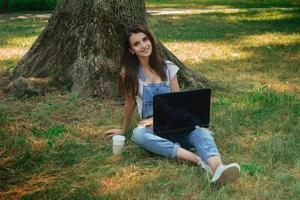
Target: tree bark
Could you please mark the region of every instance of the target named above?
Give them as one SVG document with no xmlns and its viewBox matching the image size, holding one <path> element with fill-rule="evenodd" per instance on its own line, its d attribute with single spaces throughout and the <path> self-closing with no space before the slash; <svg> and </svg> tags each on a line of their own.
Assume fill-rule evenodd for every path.
<svg viewBox="0 0 300 200">
<path fill-rule="evenodd" d="M 46 27 L 30 49 L 17 65 L 10 78 L 14 79 L 23 76 L 23 77 L 50 78 L 52 84 L 58 87 L 77 91 L 84 94 L 89 94 L 106 97 L 115 97 L 118 93 L 116 79 L 119 69 L 118 65 L 121 51 L 123 31 L 127 25 L 137 23 L 147 25 L 145 10 L 145 5 L 143 0 L 60 0 Z M 212 86 L 210 81 L 201 76 L 197 76 L 189 70 L 169 51 L 158 41 L 159 48 L 162 50 L 164 57 L 176 63 L 181 69 L 179 72 L 179 79 L 184 87 L 208 87 Z"/>
</svg>

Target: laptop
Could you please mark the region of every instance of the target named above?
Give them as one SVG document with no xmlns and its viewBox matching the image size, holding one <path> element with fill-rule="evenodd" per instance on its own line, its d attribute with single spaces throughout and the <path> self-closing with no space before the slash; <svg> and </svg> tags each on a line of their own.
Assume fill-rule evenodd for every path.
<svg viewBox="0 0 300 200">
<path fill-rule="evenodd" d="M 166 136 L 169 134 L 181 134 L 188 133 L 192 131 L 197 127 L 209 127 L 210 111 L 210 105 L 211 89 L 206 88 L 204 89 L 200 89 L 189 91 L 177 92 L 155 95 L 153 99 L 153 127 L 154 133 L 162 137 Z"/>
</svg>

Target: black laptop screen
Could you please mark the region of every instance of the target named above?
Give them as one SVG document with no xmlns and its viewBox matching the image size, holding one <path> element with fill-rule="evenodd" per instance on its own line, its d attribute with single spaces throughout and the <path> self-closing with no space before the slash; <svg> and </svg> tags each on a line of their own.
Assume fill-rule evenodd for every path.
<svg viewBox="0 0 300 200">
<path fill-rule="evenodd" d="M 154 130 L 156 133 L 165 132 L 176 129 L 183 129 L 190 128 L 192 129 L 196 126 L 205 127 L 209 127 L 210 103 L 210 99 L 211 89 L 200 89 L 198 90 L 162 94 L 154 96 L 154 105 L 153 109 L 154 125 Z"/>
</svg>

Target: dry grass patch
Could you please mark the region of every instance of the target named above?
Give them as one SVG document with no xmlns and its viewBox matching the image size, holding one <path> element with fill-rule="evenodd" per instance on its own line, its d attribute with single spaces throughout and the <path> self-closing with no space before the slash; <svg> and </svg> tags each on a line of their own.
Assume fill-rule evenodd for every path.
<svg viewBox="0 0 300 200">
<path fill-rule="evenodd" d="M 0 159 L 0 164 L 3 165 L 9 165 L 14 162 L 15 158 L 11 156 L 5 156 L 7 157 L 2 157 L 1 161 Z M 6 151 L 7 150 L 3 150 L 5 154 Z"/>
<path fill-rule="evenodd" d="M 242 54 L 242 52 L 237 51 L 234 47 L 225 42 L 221 43 L 222 42 L 167 42 L 163 44 L 165 44 L 167 48 L 171 50 L 179 59 L 190 64 L 197 64 L 202 63 L 207 60 L 216 60 L 220 59 L 220 60 L 232 58 L 234 59 L 237 58 L 242 58 L 246 56 Z"/>
<path fill-rule="evenodd" d="M 253 176 L 255 177 L 245 174 L 242 175 L 244 176 L 241 176 L 240 180 L 230 186 L 231 188 L 232 186 L 232 190 L 237 192 L 239 191 L 243 191 L 243 193 L 247 194 L 251 194 L 251 198 L 249 199 L 263 199 L 263 197 L 262 194 L 263 191 L 270 191 L 274 190 L 274 187 L 278 185 L 277 183 L 273 181 L 272 177 L 260 175 L 261 176 Z M 272 196 L 267 196 L 269 197 L 265 197 L 264 199 L 267 199 L 271 197 Z M 241 198 L 240 196 L 239 200 Z"/>
<path fill-rule="evenodd" d="M 272 91 L 283 93 L 287 92 L 290 93 L 298 93 L 300 92 L 300 88 L 299 84 L 300 82 L 299 78 L 290 78 L 289 81 L 284 81 L 280 80 L 280 77 L 272 77 L 268 74 L 245 74 L 242 76 L 238 76 L 237 80 L 249 82 L 247 83 L 256 83 L 256 87 L 265 87 Z M 293 76 L 296 74 L 292 74 Z"/>
<path fill-rule="evenodd" d="M 21 48 L 30 48 L 34 42 L 37 38 L 39 36 L 33 35 L 35 36 L 6 36 L 5 41 L 3 46 L 10 46 Z M 40 28 L 40 30 L 41 32 L 43 28 Z M 5 47 L 7 48 L 9 47 Z"/>
<path fill-rule="evenodd" d="M 8 47 L 4 48 L 0 48 L 0 61 L 2 60 L 15 58 L 19 58 L 23 56 L 28 50 L 27 48 L 13 48 Z"/>
<path fill-rule="evenodd" d="M 2 98 L 6 97 L 6 95 L 1 89 L 0 94 L 0 98 Z"/>
<path fill-rule="evenodd" d="M 275 32 L 277 33 L 272 33 L 256 34 L 242 37 L 239 42 L 239 45 L 244 48 L 247 47 L 254 47 L 267 46 L 269 45 L 268 49 L 273 48 L 270 46 L 283 45 L 292 45 L 297 44 L 300 40 L 300 34 L 298 33 L 291 34 L 285 33 Z"/>
<path fill-rule="evenodd" d="M 265 133 L 257 136 L 251 133 L 247 133 L 253 131 L 246 131 L 241 138 L 240 136 L 239 139 L 239 144 L 243 146 L 243 148 L 247 150 L 248 152 L 252 152 L 256 147 L 258 143 L 265 142 L 272 138 L 272 134 Z"/>
<path fill-rule="evenodd" d="M 27 138 L 30 144 L 30 147 L 32 151 L 37 152 L 41 151 L 41 150 L 46 148 L 48 144 L 47 145 L 47 140 L 43 139 L 37 139 L 34 137 L 29 137 Z"/>
<path fill-rule="evenodd" d="M 276 92 L 282 93 L 287 92 L 292 93 L 296 92 L 294 93 L 298 93 L 300 92 L 300 88 L 298 84 L 296 83 L 293 84 L 293 83 L 288 84 L 284 83 L 270 83 L 272 84 L 268 84 L 268 89 L 269 89 Z"/>
<path fill-rule="evenodd" d="M 69 137 L 73 137 L 72 140 L 79 142 L 80 142 L 80 140 L 90 139 L 92 141 L 96 143 L 103 142 L 101 141 L 106 140 L 104 133 L 105 127 L 96 127 L 89 123 L 79 123 L 77 124 L 67 125 L 66 127 L 71 133 L 72 131 L 72 135 L 69 135 Z"/>
<path fill-rule="evenodd" d="M 9 123 L 9 124 L 5 126 L 6 133 L 9 134 L 13 135 L 17 135 L 21 133 L 25 136 L 26 135 L 32 135 L 30 134 L 32 133 L 28 134 L 27 130 L 31 130 L 33 125 L 32 124 L 31 122 L 25 119 L 21 119 L 23 118 L 21 117 L 17 119 L 15 119 Z"/>
<path fill-rule="evenodd" d="M 2 194 L 3 199 L 9 200 L 10 199 L 14 199 L 14 200 L 18 199 L 22 199 L 25 195 L 29 195 L 35 192 L 39 191 L 44 190 L 46 185 L 59 178 L 58 176 L 51 176 L 43 175 L 39 174 L 32 177 L 28 177 L 29 179 L 25 182 L 22 184 L 21 184 L 14 186 L 10 189 L 4 193 Z"/>
<path fill-rule="evenodd" d="M 100 181 L 100 187 L 98 191 L 102 194 L 112 194 L 118 190 L 121 189 L 130 188 L 134 189 L 133 188 L 137 191 L 138 191 L 142 190 L 142 186 L 141 182 L 146 180 L 149 181 L 154 179 L 160 175 L 160 169 L 156 168 L 151 169 L 149 168 L 142 168 L 134 166 L 130 166 L 126 168 L 122 168 L 112 177 L 107 178 Z"/>
<path fill-rule="evenodd" d="M 289 170 L 293 173 L 291 173 L 294 177 L 300 181 L 300 165 L 298 168 L 291 169 Z"/>
<path fill-rule="evenodd" d="M 282 92 L 300 92 L 299 82 L 299 78 L 292 77 L 296 75 L 292 71 L 295 65 L 300 59 L 299 53 L 277 50 L 273 50 L 274 46 L 286 46 L 295 44 L 296 40 L 300 39 L 298 35 L 289 39 L 282 35 L 273 34 L 271 35 L 249 36 L 248 39 L 242 39 L 241 44 L 195 42 L 167 42 L 166 45 L 176 56 L 190 67 L 204 73 L 209 79 L 225 82 L 234 80 L 240 83 L 247 84 L 257 84 L 266 85 L 271 90 Z M 260 48 L 264 48 L 265 45 L 265 51 L 274 51 L 276 56 L 271 58 L 271 55 L 265 55 L 251 49 L 256 47 Z M 289 81 L 283 81 L 283 76 L 289 76 Z M 273 74 L 276 67 L 276 71 L 281 71 L 281 73 Z M 250 44 L 250 48 L 246 46 Z M 291 76 L 287 75 L 291 72 Z M 274 39 L 278 36 L 279 39 Z"/>
</svg>

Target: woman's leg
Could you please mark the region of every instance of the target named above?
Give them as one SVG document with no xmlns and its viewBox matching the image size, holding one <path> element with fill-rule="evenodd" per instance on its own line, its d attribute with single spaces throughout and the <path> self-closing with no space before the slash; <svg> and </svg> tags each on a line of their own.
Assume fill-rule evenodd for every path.
<svg viewBox="0 0 300 200">
<path fill-rule="evenodd" d="M 230 183 L 236 180 L 240 175 L 240 166 L 236 163 L 232 163 L 228 165 L 223 165 L 217 148 L 213 138 L 210 133 L 212 133 L 208 129 L 204 128 L 197 128 L 184 138 L 184 145 L 193 145 L 196 149 L 198 154 L 201 159 L 200 161 L 204 167 L 211 175 L 213 175 L 211 182 L 218 183 L 219 185 L 223 185 L 227 183 Z M 208 164 L 208 168 L 206 164 Z"/>
<path fill-rule="evenodd" d="M 208 158 L 206 162 L 207 162 L 207 163 L 211 169 L 213 173 L 214 173 L 219 166 L 222 165 L 222 161 L 220 157 L 218 156 L 212 156 Z"/>
<path fill-rule="evenodd" d="M 185 136 L 170 137 L 170 140 L 160 137 L 154 134 L 152 130 L 142 127 L 136 127 L 133 132 L 132 136 L 132 140 L 137 144 L 149 151 L 157 154 L 162 155 L 173 158 L 177 157 L 178 158 L 184 160 L 193 162 L 196 164 L 201 164 L 201 160 L 203 160 L 209 165 L 210 169 L 214 172 L 222 163 L 222 162 L 213 138 L 210 134 L 208 130 L 203 128 L 196 129 L 189 134 Z M 188 148 L 193 146 L 197 149 L 197 154 L 180 147 L 179 144 L 174 143 L 177 141 L 181 143 L 182 142 Z M 199 160 L 199 155 L 201 159 Z"/>
<path fill-rule="evenodd" d="M 204 128 L 197 128 L 194 130 L 189 134 L 182 138 L 180 144 L 184 147 L 188 148 L 195 147 L 196 150 L 199 157 L 198 158 L 198 164 L 202 161 L 206 162 L 202 164 L 204 164 L 204 165 L 208 164 L 213 173 L 222 163 L 220 155 L 210 131 L 208 129 Z"/>
<path fill-rule="evenodd" d="M 177 152 L 177 157 L 180 159 L 193 162 L 196 164 L 200 163 L 199 162 L 198 155 L 192 152 L 180 147 Z"/>
<path fill-rule="evenodd" d="M 180 159 L 193 162 L 198 165 L 202 165 L 203 168 L 211 175 L 213 175 L 216 170 L 222 163 L 221 158 L 218 156 L 212 156 L 207 159 L 207 164 L 202 161 L 200 157 L 196 154 L 190 151 L 180 147 L 177 152 L 177 157 Z M 208 167 L 207 165 L 208 163 Z"/>
<path fill-rule="evenodd" d="M 191 152 L 180 147 L 179 144 L 173 143 L 172 141 L 165 139 L 153 134 L 153 131 L 147 128 L 138 127 L 133 130 L 132 139 L 133 141 L 147 150 L 157 154 L 162 155 L 173 158 L 178 157 L 178 158 L 193 162 L 199 164 L 204 163 L 200 161 L 203 160 L 210 166 L 205 165 L 204 168 L 213 176 L 211 182 L 215 182 L 222 185 L 226 183 L 232 182 L 239 177 L 240 171 L 238 164 L 234 163 L 227 165 L 223 165 L 220 158 L 218 151 L 212 137 L 207 129 L 202 129 L 191 132 L 187 137 L 183 137 L 179 138 L 184 145 L 189 145 L 193 144 L 195 147 L 199 156 Z M 213 170 L 213 173 L 210 171 Z M 209 134 L 209 138 L 207 134 Z"/>
<path fill-rule="evenodd" d="M 172 142 L 166 139 L 160 137 L 154 134 L 152 130 L 147 128 L 141 127 L 137 127 L 133 130 L 132 139 L 133 141 L 145 149 L 151 152 L 161 155 L 169 157 L 174 158 L 177 156 L 178 149 L 180 149 L 180 145 Z"/>
<path fill-rule="evenodd" d="M 178 158 L 184 160 L 193 162 L 197 164 L 199 163 L 198 155 L 192 152 L 180 147 L 179 144 L 174 143 L 177 141 L 173 142 L 167 139 L 159 137 L 159 136 L 153 134 L 152 130 L 151 130 L 147 128 L 140 127 L 138 127 L 134 129 L 132 136 L 132 140 L 137 144 L 141 146 L 147 150 L 157 154 L 162 155 L 173 158 L 177 157 Z"/>
</svg>

